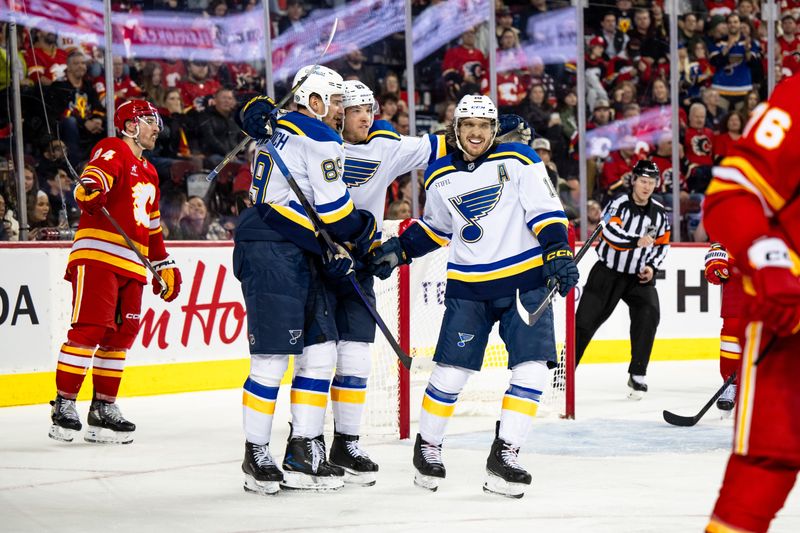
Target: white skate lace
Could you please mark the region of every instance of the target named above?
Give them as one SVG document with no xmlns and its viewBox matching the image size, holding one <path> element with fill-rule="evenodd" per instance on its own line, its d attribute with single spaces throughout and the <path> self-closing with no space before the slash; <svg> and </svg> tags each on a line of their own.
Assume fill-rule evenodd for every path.
<svg viewBox="0 0 800 533">
<path fill-rule="evenodd" d="M 501 456 L 504 464 L 512 468 L 517 469 L 523 470 L 523 468 L 518 461 L 519 447 L 514 447 L 504 442 L 503 447 L 501 452 Z"/>
<path fill-rule="evenodd" d="M 259 467 L 270 466 L 276 465 L 275 464 L 274 460 L 269 450 L 268 445 L 254 445 L 253 450 L 254 458 L 256 463 Z"/>
<path fill-rule="evenodd" d="M 735 399 L 736 393 L 736 385 L 732 384 L 731 383 L 724 391 L 721 396 L 721 399 L 733 401 Z"/>
<path fill-rule="evenodd" d="M 310 439 L 310 445 L 312 468 L 312 472 L 317 472 L 319 466 L 325 459 L 325 449 L 322 443 L 315 439 Z"/>
<path fill-rule="evenodd" d="M 114 403 L 101 403 L 99 409 L 103 417 L 115 422 L 124 422 L 125 420 L 121 414 L 119 407 Z"/>
<path fill-rule="evenodd" d="M 358 441 L 354 440 L 355 441 L 347 441 L 346 445 L 348 452 L 351 456 L 355 458 L 362 458 L 369 459 L 368 454 L 361 449 Z"/>
<path fill-rule="evenodd" d="M 75 400 L 61 399 L 58 403 L 58 409 L 59 413 L 67 418 L 72 419 L 80 419 L 77 412 Z"/>
<path fill-rule="evenodd" d="M 431 464 L 442 465 L 441 454 L 441 447 L 436 445 L 425 443 L 421 443 L 421 452 L 424 459 L 427 463 Z"/>
</svg>

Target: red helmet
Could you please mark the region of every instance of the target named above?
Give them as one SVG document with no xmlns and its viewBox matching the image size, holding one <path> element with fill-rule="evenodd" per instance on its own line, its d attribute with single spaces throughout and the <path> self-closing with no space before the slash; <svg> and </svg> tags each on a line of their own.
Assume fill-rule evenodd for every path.
<svg viewBox="0 0 800 533">
<path fill-rule="evenodd" d="M 130 120 L 135 120 L 140 117 L 149 116 L 155 116 L 160 129 L 162 123 L 161 118 L 156 108 L 150 103 L 144 100 L 129 100 L 119 105 L 115 113 L 114 122 L 115 127 L 120 131 L 124 131 L 125 123 Z"/>
</svg>

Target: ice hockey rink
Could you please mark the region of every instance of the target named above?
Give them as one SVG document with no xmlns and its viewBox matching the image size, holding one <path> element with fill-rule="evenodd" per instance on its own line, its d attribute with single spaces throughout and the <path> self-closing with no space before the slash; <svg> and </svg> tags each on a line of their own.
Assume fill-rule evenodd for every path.
<svg viewBox="0 0 800 533">
<path fill-rule="evenodd" d="M 533 475 L 533 485 L 520 501 L 482 493 L 485 459 L 493 436 L 493 417 L 454 416 L 443 450 L 448 476 L 435 494 L 413 486 L 412 442 L 384 436 L 365 437 L 364 446 L 381 467 L 377 484 L 368 488 L 348 486 L 333 494 L 282 492 L 270 498 L 242 491 L 241 391 L 233 390 L 120 399 L 124 414 L 138 424 L 134 443 L 126 446 L 97 446 L 80 441 L 61 443 L 48 439 L 49 407 L 41 405 L 0 409 L 0 532 L 53 531 L 61 532 L 126 531 L 212 532 L 335 531 L 491 531 L 518 530 L 552 532 L 701 532 L 715 500 L 728 453 L 733 421 L 720 419 L 714 407 L 695 428 L 670 427 L 662 419 L 662 409 L 693 415 L 720 385 L 716 361 L 653 362 L 648 373 L 650 392 L 640 403 L 626 400 L 626 365 L 617 364 L 585 365 L 577 373 L 577 419 L 573 421 L 539 418 L 520 459 Z M 800 531 L 800 492 L 796 487 L 770 531 L 789 533 Z M 288 433 L 286 396 L 280 398 L 271 450 L 280 461 Z M 88 403 L 77 404 L 84 420 Z"/>
</svg>

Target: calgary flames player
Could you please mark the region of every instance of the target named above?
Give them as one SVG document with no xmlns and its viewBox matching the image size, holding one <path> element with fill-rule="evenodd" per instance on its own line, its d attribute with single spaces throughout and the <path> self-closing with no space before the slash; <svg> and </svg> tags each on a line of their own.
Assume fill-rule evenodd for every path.
<svg viewBox="0 0 800 533">
<path fill-rule="evenodd" d="M 75 192 L 75 197 L 83 212 L 69 258 L 65 279 L 71 281 L 73 290 L 73 307 L 67 341 L 61 346 L 56 373 L 57 396 L 52 405 L 50 438 L 70 442 L 82 427 L 77 411 L 75 401 L 88 369 L 92 367 L 94 394 L 88 417 L 88 427 L 84 437 L 87 442 L 130 443 L 136 426 L 124 418 L 115 402 L 121 380 L 126 354 L 138 332 L 143 286 L 146 282 L 146 267 L 102 212 L 104 206 L 144 256 L 148 257 L 166 284 L 165 291 L 154 278 L 153 291 L 166 301 L 173 301 L 180 291 L 181 274 L 166 253 L 160 225 L 158 177 L 156 170 L 142 155 L 143 150 L 153 148 L 161 126 L 160 116 L 152 105 L 145 101 L 133 100 L 121 104 L 117 109 L 114 122 L 122 137 L 106 138 L 96 144 Z"/>
<path fill-rule="evenodd" d="M 733 381 L 723 392 L 716 404 L 723 418 L 729 417 L 735 405 L 738 382 L 738 374 L 740 370 L 744 328 L 746 321 L 742 318 L 746 316 L 745 304 L 748 298 L 743 292 L 741 283 L 730 280 L 739 275 L 734 259 L 730 256 L 723 245 L 715 242 L 711 244 L 710 248 L 705 257 L 705 277 L 709 283 L 722 286 L 721 316 L 723 320 L 720 338 L 720 373 L 723 381 L 727 381 L 734 372 L 738 373 Z"/>
<path fill-rule="evenodd" d="M 721 242 L 736 259 L 742 278 L 730 280 L 741 284 L 748 299 L 733 449 L 707 532 L 764 532 L 783 505 L 796 480 L 800 464 L 800 360 L 800 264 L 800 125 L 794 122 L 800 115 L 800 76 L 787 79 L 777 86 L 769 102 L 756 108 L 741 138 L 713 172 L 713 179 L 707 190 L 704 220 L 708 233 Z"/>
</svg>

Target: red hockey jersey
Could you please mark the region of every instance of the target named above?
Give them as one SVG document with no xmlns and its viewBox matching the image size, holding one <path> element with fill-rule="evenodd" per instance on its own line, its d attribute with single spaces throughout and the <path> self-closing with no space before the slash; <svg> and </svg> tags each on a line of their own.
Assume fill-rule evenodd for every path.
<svg viewBox="0 0 800 533">
<path fill-rule="evenodd" d="M 107 193 L 106 208 L 145 257 L 156 260 L 167 257 L 160 225 L 158 176 L 155 167 L 144 158 L 138 159 L 121 138 L 106 138 L 96 144 L 90 161 L 80 177 L 82 183 L 92 182 L 90 187 L 102 187 Z M 146 282 L 146 271 L 144 265 L 105 216 L 101 212 L 94 216 L 85 211 L 81 216 L 68 262 L 67 277 L 75 266 L 89 263 L 100 264 L 122 275 Z"/>
<path fill-rule="evenodd" d="M 749 247 L 756 238 L 768 234 L 778 235 L 784 239 L 796 255 L 800 250 L 800 202 L 798 198 L 800 191 L 800 126 L 797 119 L 800 115 L 800 76 L 786 79 L 777 85 L 769 102 L 758 106 L 754 111 L 739 141 L 731 148 L 730 152 L 713 171 L 713 178 L 706 192 L 706 211 L 712 215 L 706 219 L 706 227 L 713 238 L 721 240 L 722 234 L 728 237 L 724 243 L 732 255 L 745 258 Z M 739 213 L 714 213 L 716 201 L 736 194 L 741 208 Z M 724 226 L 746 219 L 747 224 L 736 224 L 736 232 Z M 767 220 L 759 213 L 753 213 L 757 209 L 762 210 Z M 754 195 L 758 203 L 752 201 Z"/>
</svg>

